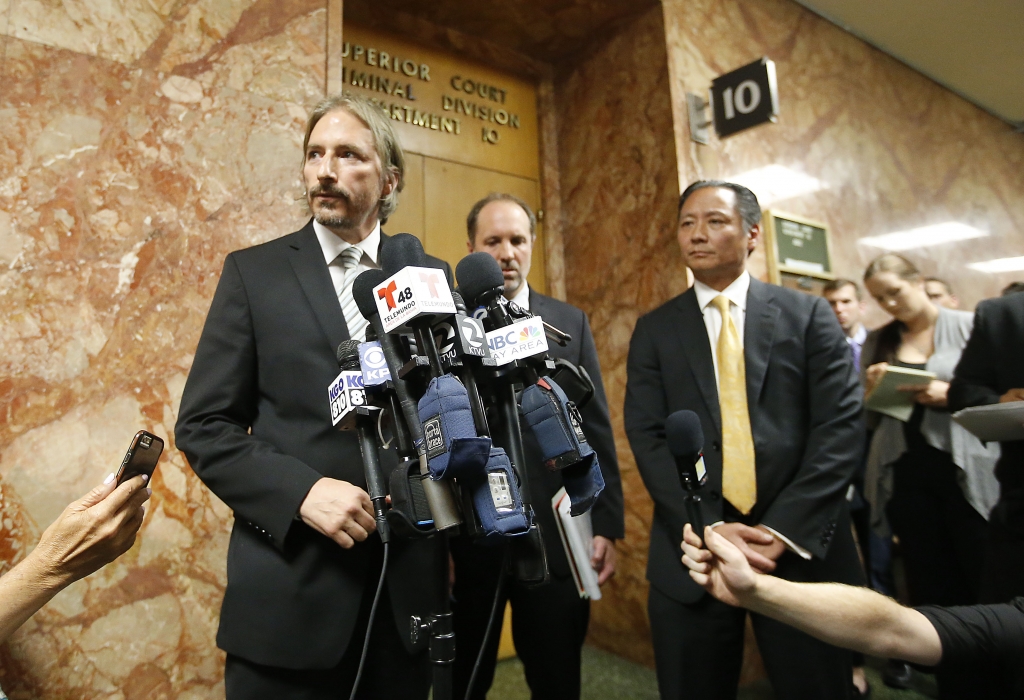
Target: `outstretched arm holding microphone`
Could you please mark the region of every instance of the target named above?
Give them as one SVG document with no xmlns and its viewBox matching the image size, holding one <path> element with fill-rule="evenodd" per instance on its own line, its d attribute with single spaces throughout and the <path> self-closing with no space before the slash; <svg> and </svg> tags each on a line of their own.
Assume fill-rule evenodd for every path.
<svg viewBox="0 0 1024 700">
<path fill-rule="evenodd" d="M 1019 662 L 1024 656 L 1024 596 L 1003 604 L 950 607 L 926 606 L 911 609 L 869 589 L 833 583 L 799 583 L 756 572 L 738 548 L 711 528 L 705 528 L 704 549 L 688 523 L 684 529 L 682 562 L 688 568 L 690 577 L 718 600 L 782 622 L 835 646 L 848 648 L 879 657 L 900 659 L 934 668 L 939 677 L 971 672 L 976 682 L 977 697 L 1024 698 L 1024 673 Z"/>
<path fill-rule="evenodd" d="M 6 641 L 23 623 L 65 587 L 103 567 L 130 549 L 142 524 L 145 510 L 143 505 L 152 492 L 146 486 L 148 476 L 140 475 L 117 486 L 114 474 L 110 474 L 105 481 L 80 499 L 68 505 L 59 517 L 44 531 L 35 549 L 0 580 L 0 642 Z"/>
<path fill-rule="evenodd" d="M 730 605 L 742 607 L 785 623 L 831 644 L 885 658 L 896 658 L 933 666 L 940 661 L 942 651 L 938 633 L 925 616 L 869 589 L 833 583 L 799 583 L 756 572 L 738 547 L 711 528 L 704 529 L 707 548 L 703 548 L 688 523 L 684 529 L 683 562 L 689 569 L 690 577 L 716 598 Z"/>
</svg>

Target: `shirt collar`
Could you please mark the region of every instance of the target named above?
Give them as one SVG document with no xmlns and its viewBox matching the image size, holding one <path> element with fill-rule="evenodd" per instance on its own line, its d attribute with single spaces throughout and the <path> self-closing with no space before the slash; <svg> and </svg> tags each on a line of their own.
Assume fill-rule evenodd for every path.
<svg viewBox="0 0 1024 700">
<path fill-rule="evenodd" d="M 352 246 L 314 219 L 313 227 L 327 264 L 333 262 L 341 252 Z M 381 229 L 379 220 L 373 230 L 368 236 L 355 245 L 376 265 L 378 264 L 378 256 L 381 240 Z"/>
<path fill-rule="evenodd" d="M 529 285 L 525 280 L 514 296 L 510 301 L 525 310 L 530 310 L 529 299 Z"/>
<path fill-rule="evenodd" d="M 744 270 L 741 275 L 722 291 L 720 292 L 697 280 L 694 280 L 694 287 L 700 309 L 703 313 L 707 306 L 720 294 L 724 295 L 744 312 L 750 283 L 750 273 Z"/>
</svg>

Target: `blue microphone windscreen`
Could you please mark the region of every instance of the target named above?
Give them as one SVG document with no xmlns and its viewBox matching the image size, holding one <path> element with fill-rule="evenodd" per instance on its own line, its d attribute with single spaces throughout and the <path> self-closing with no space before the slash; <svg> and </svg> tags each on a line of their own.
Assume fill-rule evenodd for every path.
<svg viewBox="0 0 1024 700">
<path fill-rule="evenodd" d="M 390 276 L 382 270 L 371 269 L 363 272 L 354 280 L 352 288 L 353 297 L 363 317 L 369 319 L 378 313 L 373 291 L 375 287 L 381 284 Z"/>
<path fill-rule="evenodd" d="M 688 410 L 681 410 L 673 413 L 667 417 L 665 425 L 666 439 L 669 450 L 675 457 L 686 458 L 695 458 L 703 450 L 704 438 L 700 420 L 695 412 Z"/>
</svg>

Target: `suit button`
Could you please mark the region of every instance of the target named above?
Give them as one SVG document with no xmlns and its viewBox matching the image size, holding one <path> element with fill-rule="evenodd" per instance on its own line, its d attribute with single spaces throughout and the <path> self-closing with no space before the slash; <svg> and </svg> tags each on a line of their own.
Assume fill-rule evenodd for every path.
<svg viewBox="0 0 1024 700">
<path fill-rule="evenodd" d="M 720 451 L 721 447 L 719 441 L 715 441 L 712 443 L 712 447 L 715 452 Z"/>
</svg>

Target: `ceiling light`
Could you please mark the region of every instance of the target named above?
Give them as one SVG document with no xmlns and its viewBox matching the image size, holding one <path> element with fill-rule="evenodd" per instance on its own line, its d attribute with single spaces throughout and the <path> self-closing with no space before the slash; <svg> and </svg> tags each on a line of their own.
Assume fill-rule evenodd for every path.
<svg viewBox="0 0 1024 700">
<path fill-rule="evenodd" d="M 762 207 L 767 207 L 776 202 L 827 189 L 826 183 L 806 174 L 778 164 L 774 164 L 745 172 L 730 178 L 733 182 L 743 185 L 755 193 Z"/>
<path fill-rule="evenodd" d="M 947 222 L 878 236 L 860 238 L 858 243 L 891 251 L 900 251 L 989 236 L 987 232 L 968 225 L 956 222 Z"/>
<path fill-rule="evenodd" d="M 977 271 L 989 273 L 1000 273 L 1021 271 L 1024 270 L 1024 256 L 1013 257 L 996 259 L 968 264 L 967 267 Z"/>
</svg>

